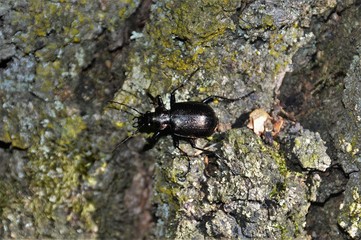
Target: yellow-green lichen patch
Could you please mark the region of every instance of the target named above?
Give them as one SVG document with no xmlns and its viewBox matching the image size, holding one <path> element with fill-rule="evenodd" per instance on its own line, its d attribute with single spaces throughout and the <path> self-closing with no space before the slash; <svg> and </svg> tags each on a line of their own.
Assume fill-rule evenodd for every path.
<svg viewBox="0 0 361 240">
<path fill-rule="evenodd" d="M 27 168 L 27 174 L 30 180 L 30 184 L 29 188 L 32 193 L 29 205 L 34 217 L 36 225 L 41 229 L 49 228 L 53 222 L 69 222 L 70 224 L 79 217 L 83 223 L 85 223 L 89 230 L 96 229 L 96 225 L 90 216 L 94 212 L 94 208 L 91 208 L 88 201 L 83 194 L 79 193 L 79 188 L 80 180 L 86 178 L 87 167 L 86 156 L 80 152 L 75 151 L 76 140 L 74 134 L 67 132 L 62 138 L 67 138 L 67 141 L 61 141 L 62 145 L 54 144 L 50 142 L 45 142 L 46 146 L 38 145 L 32 146 L 29 150 L 29 162 Z M 76 234 L 75 230 L 67 229 L 69 234 L 74 230 L 72 234 Z M 66 211 L 69 215 L 63 215 Z M 73 141 L 69 140 L 73 137 Z"/>
<path fill-rule="evenodd" d="M 169 32 L 183 39 L 188 40 L 193 43 L 200 42 L 207 42 L 219 35 L 222 35 L 226 29 L 234 30 L 235 28 L 233 22 L 229 19 L 229 15 L 225 15 L 221 4 L 216 4 L 209 1 L 203 1 L 201 0 L 196 2 L 192 1 L 183 1 L 175 4 L 169 8 L 170 12 L 173 17 L 172 25 L 173 27 Z"/>
<path fill-rule="evenodd" d="M 8 120 L 6 116 L 5 118 L 4 116 L 2 126 L 0 130 L 0 140 L 3 142 L 7 143 L 11 143 L 14 138 L 11 134 L 10 127 L 11 129 L 12 125 L 10 125 Z"/>
<path fill-rule="evenodd" d="M 189 159 L 185 158 L 176 158 L 171 160 L 167 165 L 160 169 L 157 170 L 162 172 L 162 176 L 157 175 L 156 180 L 157 192 L 161 193 L 161 199 L 158 199 L 158 201 L 167 202 L 167 199 L 172 199 L 175 205 L 179 207 L 185 205 L 183 204 L 192 198 L 192 196 L 188 195 L 185 190 L 185 186 L 182 186 L 180 179 L 186 177 L 187 168 Z"/>
<path fill-rule="evenodd" d="M 35 52 L 35 57 L 41 61 L 41 62 L 54 61 L 57 59 L 57 55 L 59 50 L 59 43 L 57 42 L 51 42 L 43 48 Z"/>
<path fill-rule="evenodd" d="M 36 68 L 36 77 L 38 80 L 38 90 L 42 92 L 49 93 L 53 92 L 55 88 L 53 79 L 57 79 L 60 83 L 62 78 L 61 75 L 61 69 L 58 68 L 58 63 L 55 64 L 56 68 L 54 68 L 52 63 L 47 63 L 43 64 L 38 64 Z"/>
<path fill-rule="evenodd" d="M 80 116 L 72 116 L 61 120 L 61 123 L 62 127 L 61 136 L 59 140 L 59 144 L 69 144 L 73 141 L 77 139 L 78 134 L 80 134 L 86 127 L 86 125 Z"/>
<path fill-rule="evenodd" d="M 223 183 L 221 182 L 217 187 L 217 181 L 212 181 L 212 185 L 218 189 L 216 191 L 209 187 L 209 200 L 228 203 L 234 201 L 230 196 L 237 199 L 239 198 L 245 201 L 242 214 L 246 214 L 241 221 L 253 221 L 254 213 L 254 203 L 251 201 L 267 202 L 272 204 L 274 208 L 271 219 L 275 219 L 279 216 L 286 214 L 291 221 L 284 224 L 284 228 L 279 229 L 279 222 L 270 220 L 268 213 L 263 217 L 257 213 L 257 224 L 264 221 L 280 239 L 291 239 L 304 234 L 303 230 L 305 222 L 305 217 L 310 204 L 307 196 L 308 192 L 307 186 L 305 182 L 307 178 L 307 174 L 296 174 L 286 168 L 286 158 L 279 153 L 275 148 L 265 145 L 260 138 L 247 129 L 235 129 L 227 132 L 227 136 L 224 140 L 222 149 L 223 155 L 223 163 L 232 169 L 233 175 Z M 237 186 L 237 189 L 232 189 L 232 185 Z M 294 211 L 294 206 L 297 206 L 298 211 Z M 226 195 L 228 187 L 230 192 Z M 262 238 L 262 236 L 257 237 Z"/>
<path fill-rule="evenodd" d="M 353 136 L 350 142 L 346 141 L 344 137 L 342 136 L 343 138 L 340 137 L 339 142 L 340 147 L 342 151 L 347 153 L 351 155 L 352 157 L 356 157 L 360 150 L 357 148 L 358 144 L 358 138 L 356 134 L 355 136 Z"/>
<path fill-rule="evenodd" d="M 87 140 L 81 134 L 87 126 L 83 119 L 74 112 L 67 115 L 66 110 L 55 111 L 53 108 L 55 114 L 54 119 L 44 119 L 37 132 L 39 135 L 38 140 L 33 139 L 33 143 L 27 152 L 27 163 L 25 171 L 29 184 L 30 195 L 25 199 L 28 211 L 31 212 L 34 219 L 34 227 L 40 231 L 38 234 L 42 236 L 47 235 L 55 238 L 59 237 L 59 232 L 55 232 L 51 230 L 53 225 L 65 226 L 75 224 L 78 226 L 60 230 L 69 238 L 75 238 L 78 234 L 75 229 L 86 229 L 88 233 L 97 231 L 97 227 L 92 218 L 94 207 L 85 196 L 79 186 L 89 179 L 88 175 L 89 161 L 97 156 L 91 156 L 86 151 Z M 83 148 L 79 148 L 80 144 L 77 143 L 82 143 Z M 50 117 L 44 113 L 44 117 Z M 45 232 L 49 229 L 49 233 Z"/>
<path fill-rule="evenodd" d="M 262 24 L 266 27 L 264 28 L 268 28 L 275 29 L 276 27 L 274 23 L 274 20 L 272 16 L 270 15 L 266 15 L 262 17 Z"/>
<path fill-rule="evenodd" d="M 70 43 L 80 43 L 91 38 L 97 37 L 99 28 L 103 27 L 112 31 L 118 28 L 125 18 L 132 14 L 137 6 L 137 1 L 121 1 L 109 3 L 105 2 L 97 3 L 99 2 L 90 3 L 84 0 L 75 2 L 73 1 L 59 1 L 61 2 L 32 0 L 22 7 L 15 7 L 11 19 L 11 23 L 18 32 L 14 36 L 13 42 L 26 53 L 33 53 L 40 49 L 49 49 L 48 45 L 57 45 L 57 49 L 66 52 L 64 49 Z M 122 9 L 124 10 L 124 18 L 120 19 L 116 13 Z"/>
<path fill-rule="evenodd" d="M 299 136 L 294 139 L 294 145 L 292 151 L 297 157 L 300 163 L 303 168 L 312 169 L 318 169 L 324 171 L 329 167 L 331 163 L 331 159 L 326 153 L 326 149 L 320 136 L 318 133 L 314 133 L 307 130 L 302 134 L 304 135 Z"/>
<path fill-rule="evenodd" d="M 38 139 L 36 137 L 32 137 L 27 131 L 32 128 L 34 123 L 32 121 L 28 116 L 29 112 L 24 109 L 19 109 L 21 110 L 15 108 L 8 112 L 6 116 L 3 117 L 2 134 L 3 141 L 6 142 L 11 143 L 13 147 L 16 147 L 21 149 L 25 149 L 29 147 L 34 139 Z M 13 124 L 15 122 L 22 123 L 17 125 Z"/>
<path fill-rule="evenodd" d="M 7 181 L 0 181 L 0 216 L 2 216 L 4 209 L 10 205 L 8 204 L 15 204 L 14 201 L 15 198 L 16 200 L 16 192 L 14 187 L 14 183 L 11 183 Z"/>
<path fill-rule="evenodd" d="M 339 217 L 338 218 L 338 222 L 341 227 L 353 238 L 359 238 L 361 235 L 361 201 L 360 192 L 359 188 L 355 187 L 353 187 L 346 198 L 345 202 L 340 206 L 341 213 Z"/>
<path fill-rule="evenodd" d="M 129 17 L 133 10 L 137 7 L 136 2 L 137 1 L 129 0 L 122 0 L 120 1 L 119 1 L 122 7 L 120 7 L 118 11 L 118 15 L 121 19 L 125 20 L 128 16 Z"/>
<path fill-rule="evenodd" d="M 160 89 L 167 89 L 178 84 L 186 79 L 179 79 L 179 76 L 175 76 L 174 73 L 178 73 L 182 76 L 190 74 L 198 67 L 207 65 L 214 66 L 218 66 L 218 56 L 204 58 L 204 54 L 209 46 L 218 39 L 224 35 L 227 30 L 234 31 L 235 26 L 230 17 L 236 11 L 236 7 L 227 1 L 220 3 L 199 0 L 196 2 L 192 1 L 172 2 L 164 3 L 164 6 L 156 8 L 153 23 L 146 26 L 145 35 L 143 39 L 138 43 L 143 45 L 143 49 L 139 56 L 144 64 L 143 72 L 145 73 L 146 77 L 153 80 L 150 92 L 156 91 L 158 95 Z M 224 12 L 224 8 L 230 9 L 230 12 Z M 173 83 L 174 79 L 178 83 Z M 173 72 L 169 72 L 170 68 Z"/>
<path fill-rule="evenodd" d="M 280 152 L 275 151 L 271 151 L 270 153 L 273 158 L 277 164 L 278 165 L 278 169 L 281 175 L 286 178 L 288 177 L 290 173 L 288 169 L 287 168 L 286 162 L 286 158 L 279 153 Z"/>
</svg>

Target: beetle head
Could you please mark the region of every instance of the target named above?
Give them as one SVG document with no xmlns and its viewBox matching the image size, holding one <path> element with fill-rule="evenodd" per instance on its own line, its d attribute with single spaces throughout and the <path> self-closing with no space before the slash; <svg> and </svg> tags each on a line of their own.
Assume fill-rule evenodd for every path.
<svg viewBox="0 0 361 240">
<path fill-rule="evenodd" d="M 157 111 L 155 112 L 147 112 L 137 117 L 135 117 L 136 121 L 133 127 L 138 128 L 136 129 L 140 132 L 147 133 L 153 133 L 164 130 L 169 127 L 169 121 L 170 121 L 168 113 L 170 112 L 166 111 Z"/>
<path fill-rule="evenodd" d="M 139 132 L 148 133 L 152 133 L 157 131 L 158 129 L 159 131 L 159 124 L 158 122 L 154 120 L 154 112 L 147 112 L 139 116 L 135 117 L 135 122 L 133 126 L 133 127 L 137 128 Z"/>
</svg>

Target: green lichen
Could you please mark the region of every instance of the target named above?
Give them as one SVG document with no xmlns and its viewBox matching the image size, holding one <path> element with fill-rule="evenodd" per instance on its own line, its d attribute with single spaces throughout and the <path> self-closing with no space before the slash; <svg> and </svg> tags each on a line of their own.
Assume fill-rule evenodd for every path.
<svg viewBox="0 0 361 240">
<path fill-rule="evenodd" d="M 92 215 L 96 209 L 96 204 L 88 200 L 83 186 L 96 185 L 96 180 L 87 175 L 92 162 L 105 157 L 106 153 L 100 156 L 93 152 L 94 142 L 90 142 L 87 122 L 79 115 L 80 107 L 86 107 L 73 99 L 78 96 L 74 89 L 80 85 L 79 76 L 83 67 L 82 62 L 87 65 L 94 57 L 93 43 L 103 43 L 98 37 L 100 27 L 119 31 L 120 18 L 112 13 L 118 12 L 121 6 L 128 9 L 128 14 L 134 13 L 134 8 L 126 8 L 130 5 L 122 1 L 114 2 L 110 5 L 103 3 L 91 3 L 87 1 L 51 1 L 31 0 L 24 3 L 9 2 L 9 12 L 5 18 L 11 26 L 6 29 L 15 29 L 16 33 L 7 34 L 18 51 L 11 58 L 15 59 L 7 68 L 12 76 L 5 80 L 11 82 L 24 81 L 25 89 L 16 89 L 16 94 L 0 91 L 1 98 L 4 102 L 3 120 L 5 124 L 0 127 L 0 141 L 11 143 L 13 151 L 9 166 L 14 169 L 24 170 L 24 177 L 10 176 L 23 184 L 19 189 L 15 182 L 8 187 L 4 180 L 0 184 L 0 208 L 3 214 L 2 219 L 7 222 L 6 238 L 22 239 L 33 238 L 87 238 L 84 234 L 98 231 Z M 100 109 L 99 104 L 97 108 L 86 113 L 89 118 Z M 89 73 L 88 78 L 101 78 L 100 73 Z M 11 73 L 13 69 L 19 70 L 19 79 Z M 102 101 L 101 97 L 92 101 L 96 105 Z M 137 1 L 130 2 L 132 6 L 137 7 Z M 17 228 L 23 233 L 17 235 Z M 63 106 L 71 102 L 69 107 Z M 97 93 L 103 91 L 98 88 Z M 23 69 L 28 72 L 21 73 Z M 103 4 L 102 9 L 98 6 Z M 86 39 L 87 43 L 82 42 Z"/>
<path fill-rule="evenodd" d="M 272 16 L 270 15 L 266 15 L 262 17 L 262 23 L 266 29 L 268 28 L 275 29 L 276 27 L 274 23 L 274 20 Z"/>
<path fill-rule="evenodd" d="M 361 197 L 360 197 L 358 188 L 355 187 L 352 191 L 352 195 L 353 201 L 350 205 L 349 207 L 349 211 L 351 219 L 353 219 L 353 221 L 358 223 L 360 226 L 361 222 Z"/>
<path fill-rule="evenodd" d="M 58 141 L 60 145 L 67 144 L 65 145 L 71 144 L 72 141 L 76 140 L 78 135 L 86 128 L 86 124 L 80 116 L 74 116 L 68 117 L 64 119 L 63 118 L 61 122 L 62 128 L 61 136 Z"/>
<path fill-rule="evenodd" d="M 358 142 L 359 136 L 358 138 L 357 134 L 353 136 L 352 137 L 350 141 L 346 141 L 345 136 L 344 137 L 341 133 L 339 139 L 339 144 L 342 151 L 347 153 L 351 155 L 353 159 L 354 158 L 357 157 L 357 153 L 358 154 L 360 150 L 358 147 L 359 141 Z"/>
<path fill-rule="evenodd" d="M 349 202 L 343 203 L 343 205 L 341 205 L 341 214 L 338 218 L 338 222 L 341 227 L 344 228 L 347 233 L 353 238 L 357 238 L 361 236 L 361 201 L 360 192 L 358 188 L 354 186 L 351 190 L 351 194 L 352 198 Z"/>
<path fill-rule="evenodd" d="M 221 157 L 217 158 L 218 168 L 216 172 L 204 179 L 204 164 L 202 159 L 192 158 L 189 170 L 183 179 L 178 178 L 184 163 L 177 164 L 181 159 L 174 158 L 173 162 L 166 159 L 159 166 L 160 172 L 156 172 L 155 196 L 154 201 L 159 206 L 168 205 L 167 210 L 165 214 L 160 206 L 159 217 L 165 232 L 185 236 L 192 236 L 202 234 L 209 237 L 220 236 L 231 238 L 238 236 L 234 232 L 226 230 L 222 224 L 228 224 L 229 229 L 242 228 L 242 231 L 251 231 L 252 236 L 262 238 L 264 233 L 261 229 L 265 227 L 275 236 L 285 239 L 292 239 L 298 236 L 304 236 L 303 226 L 309 205 L 307 197 L 307 187 L 304 183 L 307 176 L 303 174 L 294 174 L 287 169 L 285 159 L 275 148 L 265 145 L 260 138 L 247 128 L 230 130 L 225 133 L 225 138 L 221 141 L 218 153 Z M 201 231 L 190 234 L 187 229 L 182 228 L 188 224 L 184 217 L 195 213 L 200 220 L 207 215 L 206 233 Z M 215 212 L 219 203 L 230 207 L 232 213 L 227 221 L 223 223 L 215 219 Z M 269 215 L 258 215 L 257 206 L 261 202 L 269 202 L 273 202 L 273 208 L 272 219 L 279 219 L 270 221 Z M 287 220 L 281 225 L 278 221 L 287 215 Z M 252 232 L 256 227 L 260 228 L 259 232 Z M 193 225 L 202 224 L 194 220 Z M 202 178 L 202 186 L 198 185 Z M 257 215 L 257 223 L 253 222 Z M 162 238 L 167 234 L 157 236 Z M 294 206 L 298 206 L 296 211 Z"/>
<path fill-rule="evenodd" d="M 11 143 L 12 146 L 15 147 L 22 149 L 25 149 L 29 147 L 29 137 L 28 135 L 21 132 L 21 126 L 14 125 L 13 122 L 21 121 L 24 116 L 25 118 L 25 116 L 24 112 L 13 109 L 15 110 L 9 112 L 7 117 L 4 117 L 4 122 L 2 126 L 2 132 L 0 137 L 1 141 L 3 141 L 7 143 Z"/>
<path fill-rule="evenodd" d="M 331 159 L 329 157 L 326 153 L 326 148 L 319 134 L 308 131 L 310 130 L 305 130 L 302 135 L 298 136 L 294 139 L 294 145 L 292 151 L 298 159 L 303 168 L 312 169 L 318 169 L 324 172 L 328 168 L 331 163 Z"/>
<path fill-rule="evenodd" d="M 19 138 L 18 136 L 14 136 L 14 134 L 11 135 L 10 133 L 12 133 L 11 128 L 11 124 L 8 123 L 10 122 L 5 119 L 4 124 L 3 124 L 1 129 L 0 130 L 1 131 L 0 138 L 1 141 L 7 143 L 11 143 L 13 141 L 17 142 L 15 143 L 17 144 L 13 146 L 20 147 L 20 149 L 23 144 L 21 144 L 19 145 Z"/>
<path fill-rule="evenodd" d="M 78 63 L 73 59 L 66 57 L 67 54 L 74 56 L 70 51 L 76 51 L 75 47 L 68 43 L 76 43 L 83 44 L 84 39 L 88 41 L 91 36 L 96 35 L 100 26 L 107 28 L 112 31 L 118 28 L 121 23 L 121 19 L 114 13 L 122 9 L 127 12 L 127 16 L 131 14 L 137 6 L 135 1 L 131 1 L 112 3 L 111 10 L 105 11 L 97 7 L 90 6 L 86 1 L 77 1 L 76 3 L 71 1 L 63 1 L 61 4 L 57 2 L 33 0 L 28 2 L 28 8 L 24 12 L 22 8 L 15 9 L 11 24 L 16 27 L 27 24 L 26 30 L 14 35 L 14 41 L 20 49 L 26 53 L 33 54 L 39 58 L 36 74 L 36 85 L 33 89 L 49 94 L 53 96 L 55 88 L 66 88 L 65 83 L 70 74 L 74 77 L 78 71 Z M 52 61 L 58 61 L 57 67 L 52 65 Z"/>
<path fill-rule="evenodd" d="M 28 151 L 28 163 L 26 169 L 26 173 L 29 178 L 29 188 L 32 193 L 31 200 L 28 204 L 29 209 L 34 217 L 34 220 L 40 235 L 45 234 L 46 229 L 50 229 L 53 221 L 58 224 L 67 222 L 71 223 L 75 219 L 80 219 L 90 231 L 95 229 L 96 225 L 92 218 L 92 214 L 95 210 L 91 203 L 86 199 L 84 195 L 79 194 L 79 179 L 87 179 L 87 173 L 89 165 L 85 159 L 90 158 L 86 155 L 85 150 L 78 149 L 77 141 L 85 142 L 85 140 L 81 140 L 81 134 L 87 126 L 80 116 L 74 115 L 58 119 L 58 125 L 53 121 L 46 125 L 45 129 L 39 131 L 41 141 L 34 142 Z M 68 229 L 67 234 L 68 237 L 76 237 L 75 229 Z M 60 134 L 56 138 L 50 132 Z M 69 214 L 64 216 L 64 209 Z M 54 236 L 59 236 L 55 233 L 50 234 Z"/>
<path fill-rule="evenodd" d="M 143 70 L 146 74 L 148 78 L 160 80 L 153 82 L 150 91 L 159 93 L 159 89 L 167 89 L 177 84 L 172 83 L 171 78 L 163 74 L 170 69 L 183 74 L 192 72 L 198 67 L 203 66 L 207 68 L 218 65 L 218 61 L 217 56 L 204 59 L 203 57 L 206 47 L 217 39 L 224 35 L 227 30 L 234 31 L 235 27 L 230 17 L 236 8 L 232 9 L 232 3 L 226 2 L 222 3 L 216 2 L 199 0 L 196 2 L 192 1 L 170 2 L 165 3 L 164 8 L 157 8 L 157 13 L 152 24 L 146 26 L 147 39 L 151 40 L 147 45 L 148 50 L 143 53 L 148 66 Z M 230 11 L 226 13 L 222 10 L 229 7 Z"/>
<path fill-rule="evenodd" d="M 193 1 L 182 1 L 181 3 L 177 4 L 178 6 L 170 11 L 174 16 L 175 14 L 173 25 L 176 28 L 172 28 L 172 34 L 174 34 L 182 39 L 186 39 L 195 45 L 199 45 L 196 43 L 204 42 L 208 42 L 214 38 L 218 36 L 223 34 L 226 29 L 234 30 L 235 28 L 234 24 L 225 16 L 221 4 L 213 4 L 208 1 L 199 1 L 196 3 Z M 171 8 L 173 6 L 166 6 Z M 219 21 L 222 19 L 224 21 Z"/>
<path fill-rule="evenodd" d="M 274 227 L 277 229 L 279 229 L 281 233 L 281 240 L 291 240 L 295 238 L 289 236 L 289 233 L 286 227 L 283 225 L 276 224 Z"/>
<path fill-rule="evenodd" d="M 44 148 L 36 145 L 30 148 L 28 170 L 27 172 L 30 177 L 31 175 L 30 188 L 34 194 L 29 207 L 32 212 L 38 228 L 41 229 L 49 227 L 52 221 L 64 221 L 72 222 L 73 219 L 80 218 L 86 225 L 88 229 L 92 229 L 96 226 L 91 217 L 91 215 L 94 211 L 90 204 L 83 195 L 77 194 L 79 186 L 79 179 L 84 177 L 87 168 L 87 164 L 84 160 L 85 156 L 79 153 L 68 154 L 72 152 L 70 142 L 67 143 L 70 145 L 52 145 L 48 143 L 49 152 L 45 152 L 40 149 Z M 64 208 L 68 210 L 69 216 L 57 215 L 63 211 L 57 211 Z"/>
<path fill-rule="evenodd" d="M 14 200 L 16 199 L 16 192 L 14 186 L 14 184 L 12 184 L 8 181 L 5 180 L 1 181 L 0 182 L 0 216 L 4 215 L 3 214 L 4 209 L 10 205 L 10 204 L 14 204 Z"/>
<path fill-rule="evenodd" d="M 182 205 L 189 200 L 192 196 L 187 195 L 187 194 L 184 190 L 185 186 L 182 185 L 179 179 L 185 174 L 183 170 L 178 167 L 178 163 L 183 163 L 183 160 L 188 161 L 188 159 L 176 158 L 170 162 L 176 161 L 177 163 L 173 165 L 171 162 L 169 166 L 166 166 L 161 169 L 163 177 L 157 177 L 156 182 L 156 191 L 160 194 L 156 201 L 158 202 L 170 204 L 178 209 Z"/>
</svg>

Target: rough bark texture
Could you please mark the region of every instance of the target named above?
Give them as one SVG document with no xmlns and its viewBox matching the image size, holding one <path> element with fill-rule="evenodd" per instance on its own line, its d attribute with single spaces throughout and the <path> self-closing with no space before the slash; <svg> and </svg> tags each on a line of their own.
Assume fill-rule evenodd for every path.
<svg viewBox="0 0 361 240">
<path fill-rule="evenodd" d="M 246 1 L 118 1 L 110 0 L 88 1 L 13 1 L 0 4 L 0 198 L 1 238 L 58 238 L 125 239 L 213 239 L 217 238 L 240 239 L 356 239 L 361 237 L 360 157 L 361 139 L 361 8 L 358 0 Z M 232 126 L 232 129 L 215 134 L 212 139 L 199 139 L 196 144 L 214 151 L 216 155 L 200 153 L 186 144 L 179 145 L 189 156 L 173 148 L 171 138 L 162 138 L 150 152 L 142 152 L 145 135 L 138 135 L 113 150 L 117 143 L 133 132 L 133 119 L 137 112 L 117 104 L 109 104 L 110 100 L 130 105 L 142 113 L 153 109 L 145 94 L 161 95 L 165 103 L 169 105 L 169 92 L 182 83 L 186 85 L 177 92 L 177 101 L 200 100 L 210 95 L 238 98 L 253 90 L 254 94 L 242 101 L 212 104 L 223 126 Z M 244 126 L 245 116 L 254 109 L 261 108 L 277 117 L 281 105 L 288 113 L 282 129 L 270 144 Z"/>
</svg>

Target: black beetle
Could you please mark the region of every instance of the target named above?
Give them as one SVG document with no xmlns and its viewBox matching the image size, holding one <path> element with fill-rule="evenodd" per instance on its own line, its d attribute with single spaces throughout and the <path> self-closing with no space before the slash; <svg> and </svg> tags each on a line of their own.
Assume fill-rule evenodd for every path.
<svg viewBox="0 0 361 240">
<path fill-rule="evenodd" d="M 183 87 L 183 84 L 171 91 L 170 102 L 170 110 L 166 109 L 162 99 L 159 94 L 156 98 L 147 92 L 147 94 L 155 105 L 155 111 L 153 112 L 147 111 L 146 113 L 142 113 L 132 107 L 118 102 L 113 102 L 118 104 L 123 105 L 139 113 L 141 115 L 135 117 L 136 121 L 133 126 L 137 129 L 132 135 L 126 138 L 118 144 L 118 146 L 124 143 L 136 133 L 138 132 L 145 133 L 154 133 L 151 137 L 147 139 L 147 143 L 142 150 L 146 151 L 154 147 L 160 138 L 167 135 L 171 135 L 173 140 L 173 146 L 184 153 L 184 151 L 179 148 L 179 140 L 186 140 L 193 148 L 208 152 L 210 151 L 200 148 L 195 145 L 195 139 L 200 138 L 205 138 L 211 136 L 216 130 L 218 123 L 218 119 L 213 109 L 208 104 L 212 102 L 216 99 L 219 99 L 231 102 L 243 99 L 247 97 L 255 91 L 253 91 L 239 98 L 231 99 L 216 95 L 210 96 L 199 102 L 195 101 L 181 102 L 176 102 L 175 93 L 179 88 Z"/>
</svg>

